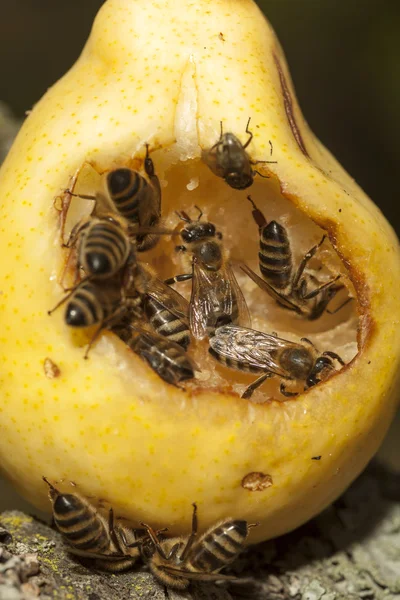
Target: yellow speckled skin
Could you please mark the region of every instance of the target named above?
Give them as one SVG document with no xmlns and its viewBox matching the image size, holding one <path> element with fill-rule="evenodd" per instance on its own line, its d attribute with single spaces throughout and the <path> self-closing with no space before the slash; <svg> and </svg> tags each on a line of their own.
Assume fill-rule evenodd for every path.
<svg viewBox="0 0 400 600">
<path fill-rule="evenodd" d="M 251 542 L 285 533 L 316 514 L 337 496 L 363 468 L 381 442 L 396 407 L 395 381 L 399 366 L 400 268 L 398 240 L 380 212 L 309 131 L 296 103 L 284 59 L 274 33 L 251 0 L 108 0 L 96 19 L 90 38 L 78 62 L 34 107 L 1 170 L 0 185 L 0 383 L 0 467 L 25 497 L 42 509 L 51 510 L 42 474 L 53 480 L 74 479 L 84 493 L 108 499 L 119 514 L 169 528 L 174 533 L 188 532 L 191 514 L 190 503 L 197 500 L 202 528 L 227 515 L 262 522 L 251 534 Z M 361 303 L 359 340 L 362 350 L 349 367 L 295 401 L 254 405 L 235 397 L 202 392 L 194 396 L 166 385 L 138 359 L 132 359 L 138 374 L 130 381 L 120 374 L 118 360 L 106 360 L 104 352 L 94 351 L 87 362 L 63 322 L 62 310 L 50 318 L 46 312 L 60 297 L 61 289 L 55 280 L 62 261 L 53 200 L 82 162 L 89 158 L 105 169 L 129 159 L 150 139 L 165 147 L 185 138 L 196 156 L 218 138 L 221 117 L 227 130 L 242 132 L 249 113 L 259 123 L 250 151 L 253 158 L 263 158 L 272 139 L 276 164 L 271 166 L 285 195 L 326 230 L 349 269 Z M 241 488 L 241 479 L 252 470 L 272 474 L 274 484 L 260 494 Z M 46 379 L 42 362 L 48 356 L 62 369 L 60 378 Z M 123 363 L 126 351 L 121 347 L 116 350 Z M 322 455 L 322 461 L 311 461 L 313 455 Z"/>
</svg>

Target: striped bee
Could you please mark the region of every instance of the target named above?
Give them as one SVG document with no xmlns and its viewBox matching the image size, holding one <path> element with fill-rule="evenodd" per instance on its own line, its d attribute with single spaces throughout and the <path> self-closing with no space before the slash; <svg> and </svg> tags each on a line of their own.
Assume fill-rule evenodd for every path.
<svg viewBox="0 0 400 600">
<path fill-rule="evenodd" d="M 236 520 L 227 518 L 213 526 L 197 540 L 197 504 L 193 504 L 192 530 L 190 536 L 171 538 L 160 541 L 156 533 L 148 524 L 140 523 L 147 531 L 152 544 L 143 549 L 143 558 L 149 565 L 151 572 L 161 584 L 174 589 L 185 590 L 190 584 L 191 580 L 209 581 L 226 580 L 236 580 L 234 576 L 219 575 L 219 571 L 233 562 L 243 549 L 250 529 L 257 524 L 249 524 L 244 520 Z"/>
<path fill-rule="evenodd" d="M 198 368 L 186 353 L 182 346 L 156 333 L 148 331 L 135 324 L 127 324 L 122 321 L 115 326 L 112 330 L 124 342 L 128 345 L 130 349 L 146 362 L 163 380 L 177 387 L 179 383 L 194 378 L 195 372 Z"/>
<path fill-rule="evenodd" d="M 186 299 L 173 289 L 156 277 L 152 277 L 147 285 L 144 303 L 144 312 L 152 328 L 160 335 L 182 346 L 186 351 L 190 343 L 189 312 L 189 304 Z"/>
<path fill-rule="evenodd" d="M 111 278 L 126 265 L 129 256 L 134 252 L 123 221 L 111 215 L 106 215 L 101 218 L 91 217 L 78 224 L 72 231 L 66 247 L 74 247 L 77 243 L 77 272 L 82 267 L 87 278 L 96 279 L 104 279 Z"/>
<path fill-rule="evenodd" d="M 330 302 L 338 292 L 344 289 L 344 285 L 335 283 L 339 280 L 340 274 L 321 285 L 312 274 L 307 277 L 317 285 L 308 292 L 308 282 L 305 272 L 308 263 L 315 255 L 327 237 L 324 235 L 319 243 L 311 248 L 304 256 L 296 271 L 294 271 L 292 252 L 288 234 L 285 227 L 275 221 L 267 222 L 263 214 L 257 207 L 249 195 L 248 200 L 252 203 L 254 220 L 259 227 L 260 237 L 259 266 L 263 278 L 261 278 L 244 263 L 241 268 L 259 287 L 265 291 L 283 307 L 299 314 L 310 320 L 318 319 L 326 309 Z M 349 298 L 333 312 L 340 310 L 351 299 Z"/>
<path fill-rule="evenodd" d="M 250 136 L 244 145 L 240 141 L 233 133 L 223 133 L 223 125 L 221 120 L 221 130 L 219 140 L 208 150 L 202 152 L 202 159 L 215 175 L 222 178 L 234 189 L 242 190 L 247 188 L 252 185 L 255 174 L 265 177 L 267 177 L 252 169 L 252 165 L 260 163 L 274 163 L 277 161 L 251 161 L 246 151 L 253 138 L 253 134 L 249 129 L 250 117 L 246 127 L 246 133 Z"/>
<path fill-rule="evenodd" d="M 142 252 L 153 248 L 158 240 L 158 236 L 153 231 L 160 222 L 161 214 L 161 187 L 155 171 L 153 162 L 149 155 L 149 147 L 146 143 L 146 155 L 144 161 L 144 169 L 148 180 L 138 172 L 128 168 L 117 168 L 108 172 L 105 179 L 107 198 L 100 193 L 95 195 L 75 194 L 71 190 L 67 190 L 68 195 L 95 201 L 94 215 L 100 217 L 112 210 L 125 219 L 129 226 L 129 234 L 135 241 L 137 251 Z"/>
<path fill-rule="evenodd" d="M 305 390 L 325 379 L 336 370 L 334 363 L 336 360 L 342 367 L 345 363 L 339 355 L 333 352 L 327 351 L 320 354 L 311 341 L 303 337 L 300 344 L 283 339 L 273 335 L 233 325 L 219 327 L 210 341 L 209 353 L 219 362 L 229 368 L 239 371 L 260 374 L 260 377 L 247 387 L 242 395 L 242 398 L 250 398 L 254 391 L 266 380 L 274 376 L 289 382 L 302 383 Z M 286 389 L 286 385 L 282 382 L 280 386 L 280 392 L 287 397 L 297 396 L 299 392 L 293 392 Z"/>
<path fill-rule="evenodd" d="M 114 511 L 110 508 L 108 522 L 88 500 L 79 494 L 73 493 L 66 494 L 62 493 L 43 476 L 43 479 L 49 487 L 49 496 L 53 506 L 53 518 L 57 528 L 68 544 L 69 552 L 85 558 L 94 559 L 96 566 L 105 570 L 117 572 L 131 568 L 139 557 L 141 545 L 148 543 L 145 530 L 133 530 L 114 523 Z M 143 535 L 136 539 L 139 533 Z"/>
<path fill-rule="evenodd" d="M 166 280 L 165 283 L 169 285 L 178 282 L 192 279 L 192 290 L 189 308 L 189 320 L 191 332 L 196 339 L 203 339 L 208 335 L 212 335 L 215 328 L 219 325 L 231 322 L 240 324 L 244 326 L 250 325 L 250 315 L 242 292 L 237 282 L 231 266 L 224 256 L 221 233 L 217 231 L 215 225 L 209 222 L 201 222 L 202 211 L 197 207 L 199 211 L 199 218 L 195 222 L 183 211 L 177 214 L 186 224 L 180 233 L 184 245 L 176 247 L 178 251 L 189 251 L 192 258 L 192 272 L 176 276 Z"/>
<path fill-rule="evenodd" d="M 83 280 L 72 289 L 48 314 L 50 315 L 63 304 L 67 302 L 64 319 L 67 325 L 74 328 L 86 328 L 95 325 L 99 325 L 87 347 L 84 357 L 86 360 L 93 344 L 100 334 L 102 330 L 121 318 L 129 310 L 137 313 L 140 309 L 139 305 L 141 300 L 140 296 L 123 297 L 120 278 L 116 277 L 111 280 L 97 281 Z"/>
</svg>

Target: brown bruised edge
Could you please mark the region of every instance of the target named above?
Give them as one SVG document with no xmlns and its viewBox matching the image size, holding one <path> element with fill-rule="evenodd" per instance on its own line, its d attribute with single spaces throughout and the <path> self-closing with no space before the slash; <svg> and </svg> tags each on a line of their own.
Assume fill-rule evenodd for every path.
<svg viewBox="0 0 400 600">
<path fill-rule="evenodd" d="M 274 52 L 273 56 L 279 76 L 284 103 L 285 110 L 289 125 L 293 135 L 302 153 L 308 158 L 310 158 L 309 154 L 307 150 L 302 136 L 295 117 L 293 107 L 293 99 L 281 64 L 276 54 Z"/>
</svg>

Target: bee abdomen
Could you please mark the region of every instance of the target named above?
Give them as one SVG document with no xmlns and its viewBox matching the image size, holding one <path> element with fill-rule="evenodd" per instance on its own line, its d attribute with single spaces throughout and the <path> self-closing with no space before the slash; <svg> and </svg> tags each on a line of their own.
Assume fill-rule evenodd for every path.
<svg viewBox="0 0 400 600">
<path fill-rule="evenodd" d="M 284 289 L 289 284 L 292 272 L 292 256 L 289 239 L 285 228 L 275 221 L 272 221 L 262 229 L 260 240 L 260 250 L 259 254 L 260 270 L 265 279 L 275 287 L 279 289 Z"/>
<path fill-rule="evenodd" d="M 109 192 L 112 200 L 118 212 L 131 222 L 138 222 L 139 218 L 139 211 L 140 197 L 147 188 L 149 183 L 137 172 L 129 169 L 124 168 L 112 171 L 108 174 L 107 181 Z"/>
<path fill-rule="evenodd" d="M 66 307 L 65 320 L 68 325 L 74 327 L 87 327 L 102 321 L 105 315 L 102 305 L 97 300 L 90 285 L 86 285 L 78 288 L 69 302 Z"/>
<path fill-rule="evenodd" d="M 102 550 L 109 546 L 109 541 L 102 521 L 95 511 L 82 502 L 77 496 L 67 494 L 58 496 L 54 504 L 54 519 L 58 529 L 67 540 L 75 547 L 82 550 Z"/>
<path fill-rule="evenodd" d="M 247 523 L 244 521 L 228 521 L 205 535 L 201 543 L 193 553 L 193 557 L 190 562 L 192 567 L 197 570 L 213 572 L 219 570 L 234 560 L 241 551 L 245 540 L 247 536 Z"/>
<path fill-rule="evenodd" d="M 146 301 L 146 314 L 151 326 L 152 326 L 157 333 L 177 343 L 186 350 L 190 343 L 190 332 L 188 326 L 172 312 L 168 310 L 161 304 L 157 301 L 149 297 Z"/>
<path fill-rule="evenodd" d="M 263 369 L 250 363 L 246 363 L 223 355 L 214 350 L 213 348 L 209 347 L 208 351 L 212 357 L 225 366 L 232 369 L 244 372 L 255 373 L 259 373 L 263 372 Z"/>
<path fill-rule="evenodd" d="M 119 227 L 112 224 L 104 223 L 94 225 L 85 241 L 82 250 L 82 255 L 80 259 L 81 264 L 86 273 L 92 275 L 99 277 L 110 277 L 116 273 L 125 263 L 130 247 L 128 238 L 122 232 Z"/>
</svg>

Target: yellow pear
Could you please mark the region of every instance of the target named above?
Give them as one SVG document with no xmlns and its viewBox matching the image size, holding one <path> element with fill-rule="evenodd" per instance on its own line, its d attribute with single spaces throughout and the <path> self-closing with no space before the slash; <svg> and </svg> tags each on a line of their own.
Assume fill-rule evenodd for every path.
<svg viewBox="0 0 400 600">
<path fill-rule="evenodd" d="M 70 480 L 82 494 L 111 503 L 117 514 L 135 523 L 142 520 L 175 533 L 188 533 L 193 502 L 197 502 L 201 529 L 228 515 L 261 524 L 251 532 L 250 543 L 283 534 L 311 518 L 335 499 L 362 470 L 379 446 L 396 408 L 400 347 L 400 257 L 397 239 L 379 210 L 312 134 L 298 107 L 283 54 L 272 29 L 252 0 L 205 0 L 108 0 L 100 11 L 81 57 L 68 73 L 47 92 L 28 117 L 0 172 L 1 231 L 0 302 L 0 466 L 21 494 L 42 510 L 52 510 L 43 476 L 70 491 Z M 209 357 L 206 341 L 192 344 L 191 354 L 201 371 L 181 388 L 167 384 L 111 332 L 103 332 L 85 361 L 83 357 L 89 334 L 76 335 L 65 323 L 63 309 L 47 313 L 63 296 L 63 272 L 67 255 L 60 226 L 63 192 L 77 173 L 75 190 L 94 194 L 102 184 L 101 174 L 120 165 L 141 167 L 147 143 L 162 184 L 163 225 L 175 228 L 180 221 L 174 211 L 184 210 L 195 219 L 197 204 L 224 234 L 223 242 L 252 314 L 254 328 L 296 341 L 309 336 L 320 351 L 335 351 L 348 363 L 322 382 L 290 399 L 279 394 L 279 379 L 266 382 L 249 400 L 239 396 L 255 376 L 227 369 Z M 318 264 L 332 274 L 339 274 L 353 300 L 336 312 L 311 321 L 284 309 L 233 265 L 244 260 L 257 272 L 258 233 L 247 194 L 268 219 L 281 219 L 289 234 L 296 263 L 326 233 Z M 248 119 L 253 138 L 245 150 L 252 161 L 277 161 L 255 165 L 254 184 L 244 191 L 233 189 L 200 159 L 219 139 L 221 126 L 246 144 Z M 178 238 L 164 236 L 155 249 L 142 255 L 162 279 L 186 272 L 187 262 L 173 250 Z M 91 212 L 91 202 L 74 198 L 76 214 L 68 213 L 65 236 L 81 214 Z M 175 288 L 189 296 L 190 282 Z"/>
</svg>

